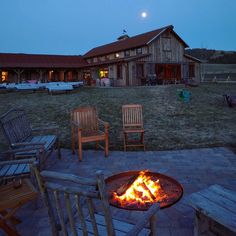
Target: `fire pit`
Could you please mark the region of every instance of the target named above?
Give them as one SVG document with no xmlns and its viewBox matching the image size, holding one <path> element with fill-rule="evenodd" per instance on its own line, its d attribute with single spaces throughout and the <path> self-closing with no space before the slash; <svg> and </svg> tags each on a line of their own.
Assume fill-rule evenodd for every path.
<svg viewBox="0 0 236 236">
<path fill-rule="evenodd" d="M 168 176 L 159 173 L 155 173 L 147 171 L 128 171 L 130 172 L 125 172 L 114 175 L 106 179 L 107 191 L 109 198 L 109 203 L 114 206 L 120 208 L 131 210 L 146 210 L 155 202 L 160 202 L 160 207 L 165 208 L 170 206 L 179 201 L 183 193 L 183 189 L 181 185 L 174 179 Z"/>
</svg>

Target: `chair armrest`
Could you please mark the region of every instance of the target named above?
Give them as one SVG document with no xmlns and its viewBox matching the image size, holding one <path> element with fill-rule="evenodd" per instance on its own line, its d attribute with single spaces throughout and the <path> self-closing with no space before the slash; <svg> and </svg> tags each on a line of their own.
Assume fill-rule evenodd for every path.
<svg viewBox="0 0 236 236">
<path fill-rule="evenodd" d="M 107 129 L 108 129 L 110 125 L 109 124 L 109 123 L 104 121 L 100 119 L 98 119 L 99 125 L 101 125 L 105 127 Z"/>
<path fill-rule="evenodd" d="M 126 236 L 134 236 L 139 234 L 140 232 L 146 225 L 150 220 L 152 216 L 156 214 L 156 213 L 160 208 L 160 204 L 158 203 L 154 203 L 149 209 L 147 212 L 146 211 L 142 218 L 140 218 L 134 227 L 128 232 Z"/>
<path fill-rule="evenodd" d="M 18 152 L 32 151 L 33 150 L 38 149 L 39 151 L 42 150 L 42 147 L 29 147 L 27 148 L 23 148 L 13 149 L 1 152 L 1 154 L 14 154 Z"/>
<path fill-rule="evenodd" d="M 44 146 L 45 143 L 46 145 L 46 142 L 43 142 L 39 143 L 41 142 L 36 143 L 24 142 L 20 143 L 12 143 L 11 146 L 13 147 L 28 146 L 41 146 L 39 148 Z M 36 147 L 32 149 L 37 149 L 37 147 Z"/>
<path fill-rule="evenodd" d="M 30 158 L 26 159 L 14 160 L 6 161 L 2 161 L 0 162 L 0 166 L 4 165 L 15 164 L 33 164 L 31 163 L 37 164 L 37 161 L 36 163 L 35 158 Z"/>
</svg>

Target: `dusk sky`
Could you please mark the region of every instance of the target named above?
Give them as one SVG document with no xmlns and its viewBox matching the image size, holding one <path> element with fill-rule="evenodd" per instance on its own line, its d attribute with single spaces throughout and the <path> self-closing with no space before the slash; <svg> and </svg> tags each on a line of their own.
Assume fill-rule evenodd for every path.
<svg viewBox="0 0 236 236">
<path fill-rule="evenodd" d="M 83 54 L 95 47 L 115 41 L 118 36 L 122 35 L 124 28 L 128 35 L 132 36 L 156 29 L 168 25 L 173 25 L 176 32 L 191 48 L 203 48 L 223 50 L 236 50 L 236 0 L 99 0 L 17 0 L 0 0 L 1 13 L 0 24 L 1 31 L 0 48 L 0 52 L 11 53 L 56 54 L 71 55 L 76 55 Z M 144 18 L 141 17 L 141 12 L 146 12 L 148 17 Z"/>
</svg>

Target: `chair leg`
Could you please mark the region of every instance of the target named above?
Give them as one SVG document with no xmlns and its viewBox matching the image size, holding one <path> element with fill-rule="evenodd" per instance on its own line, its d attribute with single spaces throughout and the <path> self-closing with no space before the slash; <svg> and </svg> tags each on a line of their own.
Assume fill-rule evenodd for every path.
<svg viewBox="0 0 236 236">
<path fill-rule="evenodd" d="M 74 156 L 75 152 L 75 139 L 74 128 L 72 128 L 71 131 L 71 143 L 72 153 Z"/>
<path fill-rule="evenodd" d="M 127 135 L 128 134 L 124 133 L 124 151 L 126 151 L 126 147 L 127 139 Z"/>
<path fill-rule="evenodd" d="M 3 231 L 8 235 L 15 236 L 21 236 L 16 232 L 18 231 L 16 231 L 6 224 L 4 221 L 0 220 L 0 228 L 4 230 Z"/>
<path fill-rule="evenodd" d="M 157 235 L 157 231 L 156 222 L 157 218 L 155 214 L 151 217 L 150 221 L 150 225 L 151 231 L 150 235 L 152 236 L 156 236 Z"/>
<path fill-rule="evenodd" d="M 106 133 L 105 140 L 105 157 L 108 157 L 109 147 L 109 140 L 108 133 Z"/>
<path fill-rule="evenodd" d="M 82 146 L 81 133 L 82 132 L 78 131 L 78 153 L 79 161 L 82 161 Z"/>
<path fill-rule="evenodd" d="M 96 148 L 98 151 L 99 147 L 99 143 L 100 142 L 96 141 Z"/>
<path fill-rule="evenodd" d="M 144 133 L 142 131 L 141 136 L 141 143 L 143 144 L 144 152 L 145 150 L 144 137 Z"/>
<path fill-rule="evenodd" d="M 57 155 L 58 159 L 61 159 L 61 154 L 60 145 L 60 141 L 58 137 L 57 139 Z"/>
</svg>

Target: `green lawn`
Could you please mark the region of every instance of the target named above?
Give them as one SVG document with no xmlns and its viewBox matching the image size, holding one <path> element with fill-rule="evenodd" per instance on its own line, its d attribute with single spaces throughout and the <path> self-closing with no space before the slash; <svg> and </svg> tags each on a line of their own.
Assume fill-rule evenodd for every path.
<svg viewBox="0 0 236 236">
<path fill-rule="evenodd" d="M 1 114 L 13 107 L 23 107 L 26 111 L 33 126 L 44 126 L 56 124 L 60 127 L 62 146 L 66 148 L 70 148 L 70 124 L 69 117 L 70 111 L 74 108 L 82 106 L 96 106 L 99 114 L 102 119 L 109 122 L 111 126 L 110 133 L 110 149 L 121 150 L 123 141 L 122 132 L 121 105 L 129 103 L 138 103 L 143 105 L 144 124 L 146 132 L 145 139 L 147 150 L 161 150 L 203 147 L 221 146 L 226 145 L 236 145 L 236 108 L 229 108 L 223 101 L 222 94 L 227 93 L 232 94 L 236 94 L 236 85 L 226 84 L 212 84 L 210 85 L 204 85 L 194 88 L 189 88 L 192 94 L 190 103 L 185 103 L 178 98 L 178 90 L 183 88 L 183 85 L 156 86 L 150 87 L 120 88 L 83 88 L 71 94 L 51 95 L 44 93 L 38 93 L 26 94 L 13 92 L 5 94 L 0 94 L 1 103 L 0 108 Z M 6 144 L 1 131 L 0 138 L 0 148 L 6 148 Z"/>
</svg>

